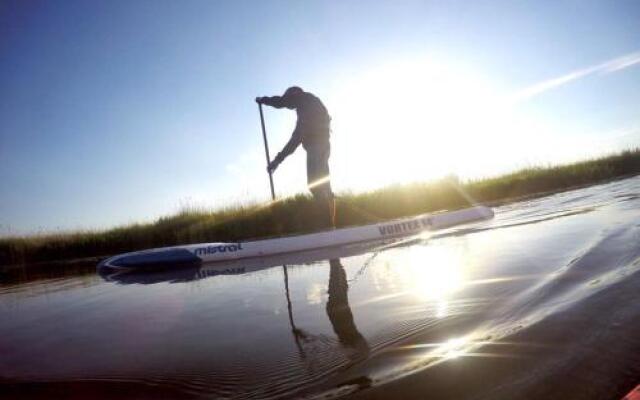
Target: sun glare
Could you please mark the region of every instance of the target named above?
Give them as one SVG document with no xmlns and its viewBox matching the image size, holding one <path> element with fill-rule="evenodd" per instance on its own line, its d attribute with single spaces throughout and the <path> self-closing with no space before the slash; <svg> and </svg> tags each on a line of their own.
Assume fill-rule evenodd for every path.
<svg viewBox="0 0 640 400">
<path fill-rule="evenodd" d="M 441 246 L 430 245 L 428 246 L 416 246 L 407 250 L 406 259 L 401 260 L 404 269 L 403 276 L 406 280 L 405 284 L 413 294 L 423 300 L 430 300 L 437 301 L 439 313 L 446 312 L 446 297 L 462 287 L 465 281 L 464 264 L 460 254 L 452 249 Z"/>
<path fill-rule="evenodd" d="M 444 343 L 438 350 L 438 351 L 442 353 L 444 358 L 449 359 L 454 359 L 464 355 L 468 351 L 466 348 L 467 342 L 468 342 L 466 338 L 453 338 Z"/>
<path fill-rule="evenodd" d="M 495 138 L 498 123 L 499 97 L 487 80 L 455 67 L 429 59 L 421 59 L 410 62 L 391 63 L 374 69 L 354 80 L 330 100 L 335 117 L 333 123 L 335 148 L 340 167 L 347 170 L 342 182 L 345 186 L 356 189 L 366 189 L 401 182 L 434 179 L 450 173 L 463 173 L 470 169 L 478 172 L 492 156 L 495 146 L 489 145 L 483 133 L 490 132 Z"/>
<path fill-rule="evenodd" d="M 375 277 L 376 281 L 385 283 L 391 287 L 397 289 L 401 294 L 413 297 L 418 303 L 427 305 L 432 311 L 434 317 L 441 318 L 447 317 L 460 311 L 457 304 L 452 304 L 451 299 L 453 295 L 465 286 L 468 280 L 468 263 L 464 257 L 464 252 L 455 247 L 436 245 L 428 245 L 426 246 L 415 246 L 403 249 L 401 253 L 391 252 L 387 254 L 393 260 L 388 264 L 397 266 L 397 268 L 388 268 L 377 270 L 379 275 Z"/>
</svg>

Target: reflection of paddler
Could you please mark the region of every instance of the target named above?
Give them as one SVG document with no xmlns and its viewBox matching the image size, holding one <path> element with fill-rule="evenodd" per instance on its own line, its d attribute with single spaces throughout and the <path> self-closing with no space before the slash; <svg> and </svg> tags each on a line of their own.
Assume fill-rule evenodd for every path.
<svg viewBox="0 0 640 400">
<path fill-rule="evenodd" d="M 328 292 L 329 296 L 326 308 L 327 313 L 333 327 L 334 331 L 343 345 L 368 352 L 369 348 L 367 342 L 357 329 L 353 317 L 348 301 L 348 285 L 346 277 L 346 273 L 338 258 L 330 260 L 330 275 Z"/>
</svg>

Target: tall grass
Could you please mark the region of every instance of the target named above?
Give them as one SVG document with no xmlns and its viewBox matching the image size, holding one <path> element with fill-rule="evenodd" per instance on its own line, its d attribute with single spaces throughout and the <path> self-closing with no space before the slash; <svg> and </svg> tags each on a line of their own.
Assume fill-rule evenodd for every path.
<svg viewBox="0 0 640 400">
<path fill-rule="evenodd" d="M 17 264 L 100 256 L 153 247 L 202 242 L 233 241 L 310 232 L 317 228 L 318 222 L 314 220 L 314 202 L 308 195 L 299 195 L 268 205 L 248 205 L 224 208 L 219 210 L 185 209 L 174 215 L 161 218 L 152 223 L 129 225 L 101 231 L 82 231 L 70 233 L 0 238 L 0 265 Z M 539 193 L 562 190 L 640 173 L 640 148 L 605 157 L 565 165 L 527 168 L 502 176 L 461 183 L 453 178 L 433 182 L 396 185 L 365 193 L 345 193 L 337 199 L 337 227 L 363 224 L 444 209 L 454 209 L 467 206 L 472 202 L 490 202 Z"/>
</svg>

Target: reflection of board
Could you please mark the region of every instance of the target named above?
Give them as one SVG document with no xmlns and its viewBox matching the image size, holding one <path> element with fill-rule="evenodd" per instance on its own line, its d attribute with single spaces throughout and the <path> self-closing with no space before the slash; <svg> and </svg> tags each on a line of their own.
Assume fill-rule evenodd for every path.
<svg viewBox="0 0 640 400">
<path fill-rule="evenodd" d="M 417 234 L 423 231 L 441 229 L 475 221 L 492 218 L 494 213 L 489 207 L 476 206 L 466 209 L 435 214 L 428 214 L 376 224 L 332 230 L 309 234 L 237 243 L 208 243 L 160 248 L 117 255 L 101 262 L 98 267 L 123 268 L 148 268 L 191 265 L 197 265 L 203 262 L 223 261 L 297 252 L 363 242 L 381 240 Z"/>
<path fill-rule="evenodd" d="M 640 400 L 640 385 L 638 385 L 621 400 Z"/>
</svg>

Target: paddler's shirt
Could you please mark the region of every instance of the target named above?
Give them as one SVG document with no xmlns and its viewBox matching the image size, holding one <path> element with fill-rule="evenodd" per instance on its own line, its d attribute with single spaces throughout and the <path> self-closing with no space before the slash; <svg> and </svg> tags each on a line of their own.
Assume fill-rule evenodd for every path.
<svg viewBox="0 0 640 400">
<path fill-rule="evenodd" d="M 301 144 L 306 151 L 321 151 L 329 148 L 330 124 L 331 119 L 326 108 L 318 97 L 308 92 L 303 92 L 299 94 L 288 96 L 276 96 L 264 98 L 263 103 L 276 108 L 284 108 L 295 109 L 297 113 L 297 123 L 294 131 L 290 139 L 278 156 L 283 159 L 289 155 Z"/>
</svg>

